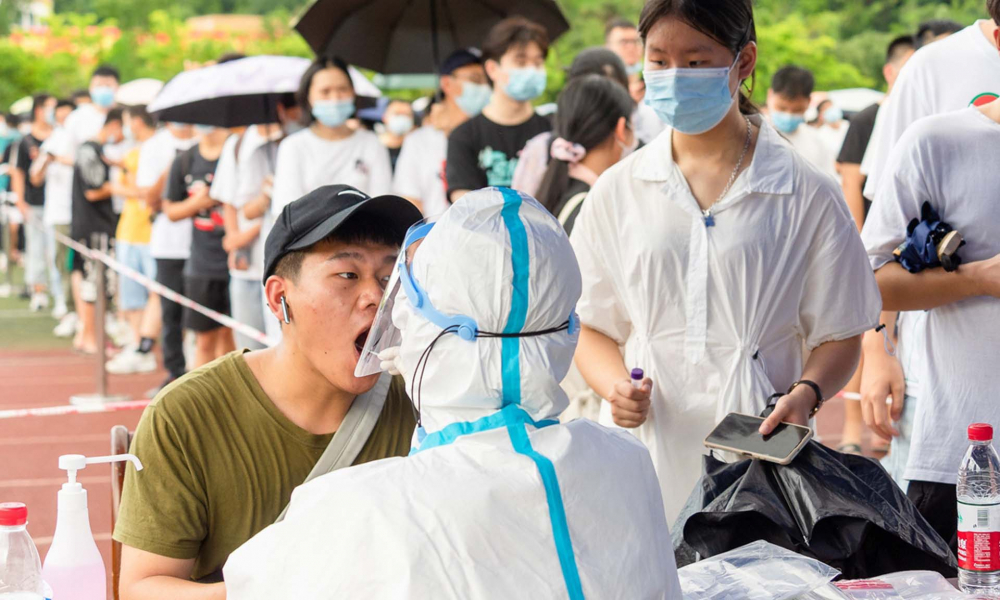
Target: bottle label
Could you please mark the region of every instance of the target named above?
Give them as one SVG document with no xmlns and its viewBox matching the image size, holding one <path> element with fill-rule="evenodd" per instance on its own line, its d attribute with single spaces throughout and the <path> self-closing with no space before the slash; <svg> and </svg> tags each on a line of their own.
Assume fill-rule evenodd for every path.
<svg viewBox="0 0 1000 600">
<path fill-rule="evenodd" d="M 1000 571 L 1000 504 L 974 505 L 958 502 L 958 562 L 961 569 L 971 571 Z"/>
</svg>

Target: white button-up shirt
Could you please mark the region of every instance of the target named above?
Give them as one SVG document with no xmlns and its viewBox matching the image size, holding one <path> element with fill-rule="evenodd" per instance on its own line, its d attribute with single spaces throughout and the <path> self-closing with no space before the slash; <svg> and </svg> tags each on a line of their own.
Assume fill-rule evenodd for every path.
<svg viewBox="0 0 1000 600">
<path fill-rule="evenodd" d="M 702 471 L 703 440 L 727 413 L 759 414 L 772 392 L 785 390 L 802 375 L 803 349 L 855 336 L 877 325 L 882 300 L 866 255 L 837 183 L 806 162 L 769 125 L 755 118 L 761 129 L 752 163 L 737 179 L 728 195 L 712 208 L 713 226 L 709 226 L 673 156 L 671 130 L 664 131 L 653 143 L 603 174 L 586 201 L 571 237 L 583 272 L 583 296 L 578 307 L 582 323 L 611 337 L 623 347 L 627 368 L 641 367 L 654 382 L 651 411 L 646 423 L 632 432 L 649 447 L 659 476 L 669 523 L 677 516 Z M 603 403 L 601 422 L 612 424 L 609 404 Z"/>
</svg>

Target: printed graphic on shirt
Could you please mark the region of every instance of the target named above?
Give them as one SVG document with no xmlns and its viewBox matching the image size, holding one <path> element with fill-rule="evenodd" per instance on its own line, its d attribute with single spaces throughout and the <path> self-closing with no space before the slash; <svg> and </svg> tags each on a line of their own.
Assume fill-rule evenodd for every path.
<svg viewBox="0 0 1000 600">
<path fill-rule="evenodd" d="M 223 213 L 219 206 L 206 210 L 200 211 L 193 219 L 193 225 L 196 230 L 211 232 L 224 227 Z M 187 185 L 187 193 L 189 198 L 195 196 L 203 190 L 210 187 L 214 177 L 212 173 L 207 173 L 204 178 L 195 180 L 191 174 L 185 175 L 185 182 Z"/>
<path fill-rule="evenodd" d="M 370 169 L 368 165 L 362 159 L 358 159 L 355 164 L 355 170 L 366 177 L 370 175 Z"/>
<path fill-rule="evenodd" d="M 982 93 L 974 97 L 972 101 L 970 102 L 970 106 L 979 107 L 983 106 L 992 102 L 996 100 L 1000 97 L 997 93 L 988 92 Z"/>
<path fill-rule="evenodd" d="M 518 157 L 509 157 L 501 151 L 494 150 L 491 146 L 487 146 L 480 153 L 478 159 L 480 168 L 486 172 L 488 187 L 509 187 L 512 182 L 514 173 L 518 163 Z"/>
</svg>

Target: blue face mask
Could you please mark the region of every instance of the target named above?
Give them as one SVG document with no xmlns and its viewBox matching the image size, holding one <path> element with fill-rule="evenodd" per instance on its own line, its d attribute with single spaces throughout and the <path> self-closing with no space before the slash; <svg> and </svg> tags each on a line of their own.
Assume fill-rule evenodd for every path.
<svg viewBox="0 0 1000 600">
<path fill-rule="evenodd" d="M 544 93 L 547 82 L 547 74 L 544 68 L 522 68 L 518 69 L 508 69 L 508 82 L 504 88 L 505 93 L 515 101 L 522 102 L 534 100 Z"/>
<path fill-rule="evenodd" d="M 804 115 L 781 112 L 776 111 L 772 111 L 771 116 L 772 123 L 777 130 L 783 133 L 788 134 L 794 133 L 801 125 L 805 123 L 805 119 Z"/>
<path fill-rule="evenodd" d="M 106 86 L 99 86 L 90 90 L 91 99 L 94 104 L 102 108 L 109 108 L 114 105 L 115 97 L 115 91 L 113 88 Z"/>
<path fill-rule="evenodd" d="M 414 125 L 414 121 L 412 117 L 405 115 L 396 115 L 389 118 L 386 123 L 386 129 L 392 134 L 398 136 L 402 136 L 412 130 Z"/>
<path fill-rule="evenodd" d="M 313 104 L 312 109 L 312 114 L 315 119 L 325 126 L 333 128 L 343 125 L 351 116 L 354 112 L 355 108 L 354 99 L 340 101 L 336 100 L 318 101 Z"/>
<path fill-rule="evenodd" d="M 195 125 L 194 128 L 196 132 L 200 135 L 204 136 L 212 134 L 215 131 L 216 127 L 208 125 Z"/>
<path fill-rule="evenodd" d="M 626 66 L 626 72 L 629 76 L 641 74 L 643 70 L 643 62 L 641 61 L 635 64 L 630 66 Z"/>
<path fill-rule="evenodd" d="M 491 99 L 492 93 L 492 89 L 489 85 L 483 84 L 479 84 L 468 81 L 462 81 L 462 93 L 454 100 L 459 108 L 470 118 L 476 116 L 484 109 Z"/>
<path fill-rule="evenodd" d="M 832 106 L 823 112 L 823 118 L 826 123 L 835 123 L 841 121 L 844 117 L 843 111 L 839 108 L 835 106 Z"/>
<path fill-rule="evenodd" d="M 732 66 L 725 68 L 678 68 L 661 70 L 643 71 L 646 90 L 644 102 L 651 107 L 665 124 L 679 132 L 689 135 L 699 135 L 712 129 L 720 123 L 732 106 L 735 95 L 729 88 L 730 72 L 739 60 L 738 54 Z"/>
</svg>

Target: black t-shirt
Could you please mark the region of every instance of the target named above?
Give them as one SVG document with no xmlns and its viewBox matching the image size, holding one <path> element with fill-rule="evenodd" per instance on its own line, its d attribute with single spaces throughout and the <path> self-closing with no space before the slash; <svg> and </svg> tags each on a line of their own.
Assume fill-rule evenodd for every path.
<svg viewBox="0 0 1000 600">
<path fill-rule="evenodd" d="M 31 165 L 36 158 L 40 155 L 40 148 L 44 140 L 41 140 L 30 134 L 23 137 L 17 144 L 17 149 L 16 168 L 24 174 L 25 188 L 25 202 L 31 206 L 43 206 L 45 197 L 44 192 L 44 184 L 36 187 L 31 183 L 30 171 Z"/>
<path fill-rule="evenodd" d="M 558 219 L 568 203 L 579 194 L 585 194 L 589 193 L 591 186 L 581 180 L 570 178 L 568 187 L 562 196 L 555 211 L 555 215 Z M 571 234 L 575 222 L 579 215 L 583 205 L 583 202 L 577 204 L 575 209 L 572 210 L 564 221 L 563 226 L 567 234 Z"/>
<path fill-rule="evenodd" d="M 401 151 L 401 147 L 396 148 L 388 148 L 389 156 L 390 154 L 391 168 L 392 172 L 394 173 Z"/>
<path fill-rule="evenodd" d="M 873 104 L 851 117 L 849 129 L 836 162 L 846 164 L 861 164 L 871 138 L 879 108 L 879 104 Z"/>
<path fill-rule="evenodd" d="M 102 146 L 93 140 L 83 144 L 77 152 L 72 185 L 71 228 L 71 237 L 90 245 L 92 234 L 103 233 L 114 239 L 118 218 L 113 209 L 111 197 L 97 201 L 90 201 L 85 197 L 85 192 L 99 189 L 109 181 L 110 169 L 102 157 Z"/>
<path fill-rule="evenodd" d="M 521 151 L 529 140 L 539 134 L 552 129 L 550 121 L 534 113 L 524 124 L 510 126 L 499 125 L 480 114 L 455 129 L 449 137 L 446 170 L 446 177 L 449 194 L 456 190 L 476 190 L 486 187 L 510 187 Z"/>
<path fill-rule="evenodd" d="M 228 280 L 229 275 L 227 254 L 223 248 L 224 226 L 222 207 L 217 206 L 211 209 L 202 211 L 192 218 L 192 243 L 190 256 L 185 265 L 184 275 L 190 277 L 217 280 Z M 173 163 L 166 183 L 164 197 L 167 201 L 176 202 L 183 201 L 194 195 L 202 188 L 211 187 L 218 160 L 207 160 L 200 153 L 200 144 L 177 155 Z"/>
</svg>

